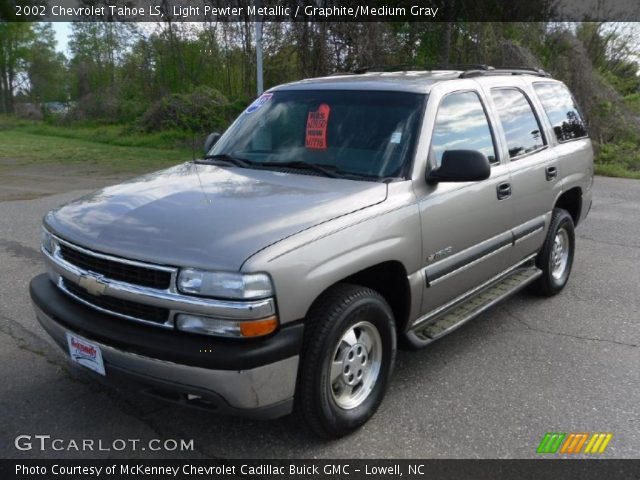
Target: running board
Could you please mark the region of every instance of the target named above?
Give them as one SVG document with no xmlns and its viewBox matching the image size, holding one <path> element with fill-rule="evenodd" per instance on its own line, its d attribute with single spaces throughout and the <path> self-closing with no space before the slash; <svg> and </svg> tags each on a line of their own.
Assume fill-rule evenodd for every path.
<svg viewBox="0 0 640 480">
<path fill-rule="evenodd" d="M 408 332 L 409 339 L 417 348 L 426 345 L 450 333 L 489 308 L 533 282 L 542 274 L 541 270 L 534 266 L 524 266 L 515 269 L 499 280 L 459 303 L 450 307 L 427 322 L 418 325 Z"/>
</svg>

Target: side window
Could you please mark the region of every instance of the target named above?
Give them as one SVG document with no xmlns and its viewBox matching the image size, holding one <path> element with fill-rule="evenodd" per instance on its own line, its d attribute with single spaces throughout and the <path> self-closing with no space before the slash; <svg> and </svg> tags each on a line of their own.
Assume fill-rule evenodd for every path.
<svg viewBox="0 0 640 480">
<path fill-rule="evenodd" d="M 482 152 L 492 164 L 497 161 L 492 134 L 489 125 L 483 106 L 477 93 L 473 92 L 452 93 L 443 99 L 437 112 L 431 146 L 431 153 L 436 161 L 436 166 L 440 166 L 443 153 L 447 150 L 476 150 Z"/>
<path fill-rule="evenodd" d="M 586 125 L 578 108 L 569 90 L 564 85 L 549 83 L 537 82 L 532 85 L 543 106 L 559 142 L 563 142 L 575 139 L 586 137 L 587 135 Z"/>
<path fill-rule="evenodd" d="M 505 133 L 509 154 L 512 159 L 540 149 L 545 145 L 541 127 L 528 100 L 522 91 L 512 88 L 493 88 L 491 94 L 497 109 L 499 118 Z"/>
</svg>

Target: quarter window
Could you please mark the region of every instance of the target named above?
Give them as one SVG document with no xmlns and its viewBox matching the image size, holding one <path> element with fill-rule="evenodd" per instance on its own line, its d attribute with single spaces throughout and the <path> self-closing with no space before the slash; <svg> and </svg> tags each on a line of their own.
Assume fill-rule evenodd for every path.
<svg viewBox="0 0 640 480">
<path fill-rule="evenodd" d="M 539 150 L 545 145 L 540 126 L 529 102 L 522 91 L 513 88 L 505 89 L 492 89 L 492 95 L 506 138 L 509 154 L 511 159 Z"/>
<path fill-rule="evenodd" d="M 436 162 L 436 167 L 440 166 L 443 153 L 447 150 L 476 150 L 482 152 L 492 164 L 496 162 L 496 158 L 492 134 L 483 106 L 477 93 L 473 92 L 452 93 L 442 100 L 436 117 L 431 146 L 431 154 Z"/>
<path fill-rule="evenodd" d="M 534 85 L 534 89 L 542 104 L 552 126 L 555 134 L 559 142 L 563 142 L 575 139 L 586 137 L 587 135 L 586 125 L 578 108 L 569 90 L 563 85 L 559 84 L 536 82 Z"/>
</svg>

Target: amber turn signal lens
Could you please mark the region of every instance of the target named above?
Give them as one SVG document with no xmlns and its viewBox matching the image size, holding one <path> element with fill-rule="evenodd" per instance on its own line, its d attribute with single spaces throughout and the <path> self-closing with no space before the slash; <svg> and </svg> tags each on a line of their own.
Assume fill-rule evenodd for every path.
<svg viewBox="0 0 640 480">
<path fill-rule="evenodd" d="M 239 322 L 241 335 L 243 337 L 254 337 L 266 335 L 275 331 L 278 325 L 278 319 L 275 315 L 267 318 L 255 321 L 245 321 Z"/>
</svg>

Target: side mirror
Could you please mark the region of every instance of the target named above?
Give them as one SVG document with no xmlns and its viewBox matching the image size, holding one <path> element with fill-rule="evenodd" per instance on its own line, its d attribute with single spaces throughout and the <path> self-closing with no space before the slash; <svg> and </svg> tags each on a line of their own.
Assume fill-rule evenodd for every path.
<svg viewBox="0 0 640 480">
<path fill-rule="evenodd" d="M 461 182 L 480 181 L 489 178 L 491 173 L 491 167 L 489 162 L 485 155 L 478 151 L 474 150 L 448 150 L 443 153 L 441 164 L 439 168 L 432 170 L 427 173 L 427 183 L 448 182 Z"/>
<path fill-rule="evenodd" d="M 212 132 L 214 133 L 209 134 L 205 140 L 204 145 L 204 153 L 207 154 L 219 139 L 221 136 L 221 134 L 217 132 Z"/>
</svg>

